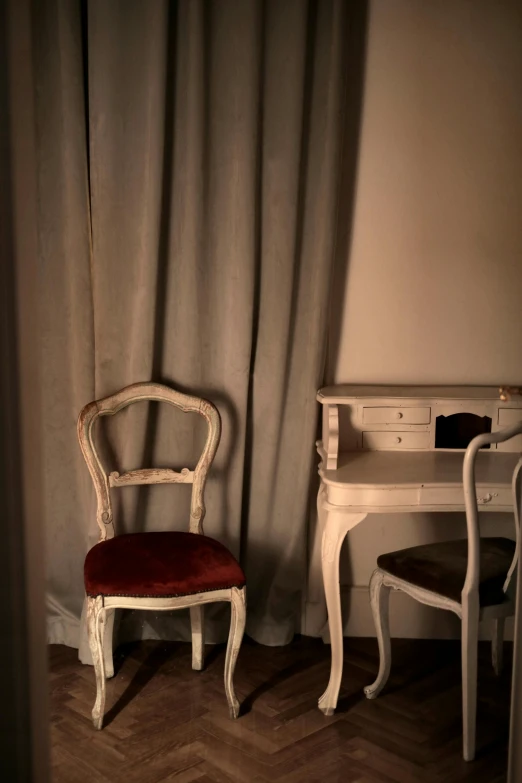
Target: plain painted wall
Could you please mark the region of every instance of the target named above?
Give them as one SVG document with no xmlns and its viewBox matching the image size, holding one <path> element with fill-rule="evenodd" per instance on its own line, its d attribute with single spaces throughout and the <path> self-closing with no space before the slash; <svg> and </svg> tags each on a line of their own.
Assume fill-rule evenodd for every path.
<svg viewBox="0 0 522 783">
<path fill-rule="evenodd" d="M 335 285 L 345 296 L 334 296 L 327 375 L 329 382 L 491 385 L 522 382 L 522 7 L 520 0 L 373 0 L 370 4 L 362 121 L 349 257 L 339 259 Z M 350 588 L 351 615 L 346 630 L 351 635 L 372 635 L 366 588 L 379 553 L 424 542 L 465 535 L 463 514 L 371 516 L 349 535 L 342 582 Z M 453 635 L 459 628 L 449 617 L 399 598 L 392 599 L 392 634 L 402 636 Z M 506 516 L 484 515 L 484 533 L 513 534 L 512 522 Z"/>
</svg>

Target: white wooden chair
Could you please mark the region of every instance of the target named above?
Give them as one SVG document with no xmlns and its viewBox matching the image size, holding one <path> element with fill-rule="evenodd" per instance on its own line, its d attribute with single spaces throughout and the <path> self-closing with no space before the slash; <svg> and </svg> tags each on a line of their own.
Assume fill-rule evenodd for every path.
<svg viewBox="0 0 522 783">
<path fill-rule="evenodd" d="M 78 421 L 78 436 L 81 449 L 94 483 L 97 497 L 97 521 L 100 531 L 100 542 L 87 553 L 84 573 L 87 598 L 88 636 L 96 674 L 97 695 L 92 715 L 95 728 L 101 729 L 104 716 L 106 667 L 112 676 L 112 626 L 115 608 L 165 611 L 190 607 L 192 634 L 192 668 L 200 671 L 204 664 L 204 603 L 226 601 L 231 603 L 231 623 L 225 663 L 225 688 L 231 718 L 239 715 L 239 704 L 233 688 L 233 674 L 244 631 L 246 616 L 246 581 L 243 571 L 231 553 L 220 542 L 203 535 L 205 481 L 219 442 L 221 426 L 217 409 L 208 401 L 183 394 L 157 383 L 138 383 L 102 400 L 91 402 L 82 409 Z M 99 416 L 112 415 L 138 401 L 156 401 L 169 403 L 185 412 L 195 412 L 204 417 L 209 427 L 204 449 L 194 470 L 149 469 L 133 470 L 123 474 L 113 472 L 108 475 L 103 467 L 93 442 L 93 425 Z M 150 532 L 115 536 L 110 493 L 111 488 L 139 485 L 192 483 L 189 532 Z"/>
<path fill-rule="evenodd" d="M 389 617 L 389 595 L 391 590 L 402 591 L 424 604 L 454 612 L 462 621 L 463 756 L 466 761 L 474 760 L 476 740 L 477 657 L 479 623 L 483 620 L 493 621 L 492 653 L 493 666 L 497 675 L 501 671 L 505 618 L 515 614 L 515 580 L 513 576 L 518 562 L 519 548 L 521 493 L 519 476 L 522 465 L 522 455 L 513 473 L 513 492 L 516 541 L 503 538 L 480 538 L 475 480 L 475 463 L 478 452 L 483 446 L 506 441 L 522 433 L 522 422 L 496 433 L 481 434 L 472 440 L 464 454 L 463 477 L 467 525 L 467 540 L 438 543 L 415 547 L 380 556 L 370 582 L 370 597 L 380 653 L 380 665 L 376 681 L 363 690 L 368 699 L 376 698 L 388 680 L 391 664 Z"/>
</svg>

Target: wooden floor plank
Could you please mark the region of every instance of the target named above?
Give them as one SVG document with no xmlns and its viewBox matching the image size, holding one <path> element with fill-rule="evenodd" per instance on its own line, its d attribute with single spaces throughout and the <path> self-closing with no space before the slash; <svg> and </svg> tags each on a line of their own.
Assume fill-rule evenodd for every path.
<svg viewBox="0 0 522 783">
<path fill-rule="evenodd" d="M 510 651 L 507 645 L 505 673 L 497 679 L 491 670 L 489 645 L 481 645 L 479 661 L 478 760 L 467 765 L 461 758 L 461 701 L 459 644 L 454 642 L 394 640 L 392 674 L 387 689 L 374 701 L 366 700 L 361 689 L 373 679 L 379 662 L 375 639 L 345 641 L 345 674 L 337 714 L 327 719 L 317 708 L 317 700 L 328 680 L 330 649 L 319 640 L 298 638 L 284 648 L 266 648 L 245 639 L 236 671 L 236 688 L 244 703 L 241 719 L 230 722 L 223 686 L 224 646 L 206 649 L 207 666 L 202 673 L 191 670 L 191 646 L 179 643 L 145 642 L 122 646 L 115 655 L 116 676 L 107 683 L 107 710 L 103 731 L 94 731 L 90 717 L 95 695 L 94 670 L 78 662 L 76 650 L 60 646 L 49 647 L 53 783 L 272 783 L 501 783 L 505 780 L 510 690 Z"/>
</svg>

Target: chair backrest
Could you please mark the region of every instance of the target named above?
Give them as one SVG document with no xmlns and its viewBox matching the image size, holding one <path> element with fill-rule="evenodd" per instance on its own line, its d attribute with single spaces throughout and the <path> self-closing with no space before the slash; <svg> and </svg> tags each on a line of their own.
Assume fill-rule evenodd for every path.
<svg viewBox="0 0 522 783">
<path fill-rule="evenodd" d="M 206 400 L 178 392 L 164 385 L 150 382 L 133 384 L 106 398 L 87 404 L 79 414 L 77 429 L 80 446 L 95 486 L 97 501 L 97 521 L 100 531 L 100 541 L 114 536 L 113 516 L 110 493 L 110 488 L 137 485 L 188 483 L 193 484 L 190 511 L 190 532 L 202 534 L 205 511 L 204 498 L 205 482 L 219 443 L 221 428 L 219 413 L 213 404 Z M 117 472 L 107 473 L 104 469 L 93 441 L 93 425 L 99 416 L 111 416 L 128 406 L 139 401 L 151 401 L 166 402 L 185 412 L 195 412 L 204 417 L 208 425 L 208 432 L 205 446 L 194 470 L 184 469 L 179 472 L 169 469 L 148 469 L 132 470 L 121 475 Z"/>
<path fill-rule="evenodd" d="M 468 541 L 468 560 L 466 577 L 462 593 L 462 599 L 463 611 L 468 608 L 471 601 L 478 610 L 478 594 L 480 571 L 480 532 L 478 518 L 478 509 L 475 478 L 475 463 L 479 450 L 489 444 L 495 444 L 507 441 L 516 436 L 522 434 L 522 420 L 516 424 L 503 430 L 493 433 L 480 434 L 471 441 L 465 453 L 463 469 L 463 479 L 466 513 Z M 522 465 L 522 454 L 514 469 L 512 480 L 513 502 L 515 521 L 515 534 L 516 546 L 514 556 L 504 584 L 504 594 L 508 591 L 519 560 L 520 540 L 521 487 L 520 476 Z"/>
</svg>

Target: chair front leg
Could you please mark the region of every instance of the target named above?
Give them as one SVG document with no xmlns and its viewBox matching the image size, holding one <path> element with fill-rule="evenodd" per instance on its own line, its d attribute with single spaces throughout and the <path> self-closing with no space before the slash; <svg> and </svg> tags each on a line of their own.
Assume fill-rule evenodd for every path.
<svg viewBox="0 0 522 783">
<path fill-rule="evenodd" d="M 96 699 L 92 714 L 93 724 L 96 729 L 101 729 L 102 727 L 105 704 L 106 689 L 105 684 L 105 673 L 104 650 L 103 646 L 105 623 L 105 610 L 102 595 L 95 598 L 89 597 L 87 602 L 88 637 L 94 665 L 96 680 Z"/>
<path fill-rule="evenodd" d="M 240 706 L 235 694 L 233 683 L 234 671 L 244 632 L 246 620 L 246 586 L 241 589 L 235 588 L 231 588 L 231 622 L 226 655 L 224 678 L 225 688 L 229 709 L 230 717 L 233 719 L 238 718 Z"/>
<path fill-rule="evenodd" d="M 204 647 L 205 643 L 204 622 L 204 605 L 190 607 L 190 614 L 192 641 L 192 666 L 193 670 L 201 671 L 204 667 Z"/>
<path fill-rule="evenodd" d="M 462 688 L 463 710 L 463 757 L 465 761 L 471 761 L 475 758 L 476 740 L 476 716 L 477 694 L 477 663 L 479 620 L 479 605 L 478 596 L 469 599 L 467 606 L 463 601 L 462 624 Z"/>
<path fill-rule="evenodd" d="M 378 568 L 373 574 L 370 583 L 370 598 L 372 611 L 378 643 L 380 660 L 378 674 L 374 683 L 364 688 L 364 693 L 368 699 L 376 698 L 385 686 L 390 674 L 391 664 L 391 652 L 389 622 L 389 602 L 390 588 L 384 584 L 384 573 Z"/>
<path fill-rule="evenodd" d="M 503 666 L 503 656 L 504 638 L 505 618 L 496 618 L 493 622 L 492 647 L 492 662 L 495 674 L 500 677 Z"/>
</svg>

